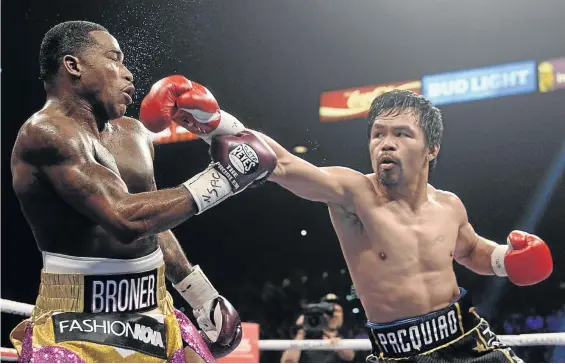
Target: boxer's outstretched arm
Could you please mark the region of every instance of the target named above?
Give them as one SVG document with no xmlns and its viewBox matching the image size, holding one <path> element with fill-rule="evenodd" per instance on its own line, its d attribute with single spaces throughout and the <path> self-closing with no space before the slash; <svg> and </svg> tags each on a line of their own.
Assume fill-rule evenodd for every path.
<svg viewBox="0 0 565 364">
<path fill-rule="evenodd" d="M 112 170 L 102 165 L 96 160 L 94 148 L 83 140 L 73 125 L 50 123 L 39 123 L 24 129 L 17 139 L 22 160 L 38 170 L 38 176 L 47 180 L 58 195 L 71 206 L 113 234 L 124 243 L 130 243 L 140 238 L 166 231 L 178 225 L 197 212 L 197 208 L 189 191 L 184 186 L 150 192 L 131 194 L 122 179 Z"/>
<path fill-rule="evenodd" d="M 466 267 L 476 273 L 483 275 L 494 275 L 491 260 L 491 256 L 493 251 L 498 244 L 494 242 L 479 236 L 474 230 L 472 226 L 469 222 L 466 210 L 462 202 L 457 196 L 453 195 L 452 200 L 457 215 L 460 219 L 460 225 L 454 253 L 454 259 L 460 264 Z"/>
<path fill-rule="evenodd" d="M 343 167 L 318 167 L 294 155 L 288 151 L 278 143 L 269 137 L 261 133 L 254 131 L 272 148 L 277 157 L 277 165 L 269 180 L 278 184 L 298 196 L 308 200 L 341 205 L 345 205 L 352 201 L 352 192 L 357 185 L 366 179 L 364 175 L 351 169 Z"/>
</svg>

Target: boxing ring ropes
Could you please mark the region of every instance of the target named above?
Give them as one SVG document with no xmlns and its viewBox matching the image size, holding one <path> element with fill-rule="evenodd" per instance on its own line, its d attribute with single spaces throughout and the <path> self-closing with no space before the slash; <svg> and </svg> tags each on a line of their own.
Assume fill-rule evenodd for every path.
<svg viewBox="0 0 565 364">
<path fill-rule="evenodd" d="M 371 351 L 371 345 L 368 339 L 344 339 L 335 344 L 332 344 L 325 340 L 259 340 L 259 350 L 268 351 L 283 351 L 290 348 L 306 350 L 327 350 L 346 349 L 367 351 Z M 523 334 L 519 335 L 498 335 L 499 340 L 508 346 L 565 346 L 565 332 L 560 333 Z M 23 303 L 0 298 L 0 312 L 9 313 L 27 317 L 30 316 L 34 306 L 30 304 Z M 2 347 L 0 350 L 1 361 L 17 361 L 17 354 L 15 349 Z"/>
</svg>

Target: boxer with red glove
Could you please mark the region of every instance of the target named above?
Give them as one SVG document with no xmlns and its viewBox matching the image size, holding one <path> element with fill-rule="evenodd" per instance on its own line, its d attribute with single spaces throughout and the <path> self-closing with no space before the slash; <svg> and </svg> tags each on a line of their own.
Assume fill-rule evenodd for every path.
<svg viewBox="0 0 565 364">
<path fill-rule="evenodd" d="M 465 290 L 458 287 L 449 253 L 454 260 L 479 274 L 492 275 L 508 275 L 513 282 L 519 285 L 534 284 L 548 277 L 552 269 L 551 257 L 548 248 L 539 238 L 514 232 L 509 236 L 510 248 L 501 246 L 476 234 L 468 219 L 464 205 L 456 195 L 433 188 L 426 181 L 429 165 L 425 162 L 415 166 L 413 174 L 405 174 L 406 181 L 415 176 L 410 182 L 401 182 L 402 168 L 397 168 L 397 162 L 381 168 L 378 161 L 394 156 L 400 159 L 410 155 L 421 160 L 433 160 L 439 150 L 439 143 L 433 148 L 426 148 L 424 141 L 420 141 L 424 154 L 419 154 L 396 139 L 395 126 L 403 126 L 408 122 L 413 122 L 414 105 L 425 105 L 426 110 L 437 117 L 435 122 L 441 130 L 441 114 L 419 95 L 394 91 L 373 101 L 372 110 L 380 110 L 381 116 L 388 116 L 377 124 L 378 114 L 369 121 L 370 130 L 377 129 L 370 141 L 371 158 L 375 160 L 373 175 L 366 175 L 347 168 L 333 167 L 319 168 L 298 158 L 267 136 L 257 132 L 247 131 L 252 135 L 262 138 L 277 155 L 279 165 L 270 180 L 303 198 L 328 204 L 344 252 L 357 264 L 350 266 L 350 271 L 357 280 L 364 307 L 369 320 L 367 325 L 371 331 L 373 358 L 400 359 L 416 362 L 445 361 L 458 361 L 511 362 L 520 361 L 510 349 L 500 344 L 490 330 L 486 321 L 477 315 Z M 194 122 L 201 131 L 219 117 L 201 118 L 205 121 L 196 120 L 194 108 L 185 108 L 191 115 L 188 127 L 194 127 Z M 425 211 L 415 212 L 396 207 L 397 200 Z M 400 101 L 408 103 L 400 108 L 405 114 L 389 118 L 388 111 L 397 110 Z M 400 193 L 403 187 L 409 190 L 415 185 L 415 196 L 407 197 Z M 432 336 L 423 326 L 436 328 L 436 319 L 441 334 Z M 232 118 L 228 113 L 220 113 L 219 126 Z M 350 223 L 352 213 L 365 228 L 361 229 Z M 481 344 L 480 351 L 467 344 L 474 341 Z M 237 140 L 237 137 L 218 136 L 213 139 Z M 376 249 L 368 252 L 359 240 Z M 429 132 L 420 127 L 418 132 L 429 138 Z M 222 129 L 212 124 L 211 131 Z M 406 248 L 417 246 L 416 253 Z M 437 235 L 433 244 L 427 239 Z M 387 261 L 377 267 L 374 262 Z"/>
<path fill-rule="evenodd" d="M 545 242 L 535 235 L 516 230 L 508 234 L 507 245 L 498 245 L 493 251 L 491 257 L 491 262 L 494 273 L 498 276 L 506 276 L 515 284 L 519 286 L 524 286 L 536 284 L 546 279 L 552 273 L 553 265 L 551 254 L 549 249 Z"/>
</svg>

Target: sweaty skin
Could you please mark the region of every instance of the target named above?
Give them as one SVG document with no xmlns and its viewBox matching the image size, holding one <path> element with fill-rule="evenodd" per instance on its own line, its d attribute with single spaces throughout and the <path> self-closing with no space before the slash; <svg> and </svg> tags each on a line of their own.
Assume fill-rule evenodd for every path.
<svg viewBox="0 0 565 364">
<path fill-rule="evenodd" d="M 191 272 L 192 267 L 170 229 L 183 222 L 198 211 L 188 190 L 182 186 L 163 190 L 156 190 L 153 168 L 153 146 L 145 128 L 135 119 L 124 117 L 127 105 L 131 103 L 132 75 L 123 64 L 123 55 L 116 40 L 108 33 L 94 30 L 91 35 L 96 41 L 87 54 L 83 63 L 73 56 L 65 57 L 54 85 L 47 85 L 47 101 L 44 107 L 29 118 L 21 128 L 12 151 L 11 164 L 14 190 L 40 250 L 72 256 L 129 259 L 146 256 L 161 246 L 166 266 L 166 276 L 173 283 L 178 283 Z M 189 362 L 204 362 L 202 358 L 190 347 L 184 347 L 184 353 Z"/>
<path fill-rule="evenodd" d="M 12 155 L 13 185 L 25 216 L 32 229 L 40 250 L 74 256 L 99 257 L 126 259 L 141 257 L 153 252 L 161 244 L 167 266 L 167 277 L 175 283 L 190 273 L 190 266 L 173 234 L 165 229 L 181 222 L 192 213 L 193 208 L 187 206 L 188 191 L 182 187 L 166 190 L 156 191 L 153 169 L 153 146 L 145 128 L 135 119 L 124 117 L 108 122 L 96 138 L 78 124 L 67 118 L 56 108 L 48 105 L 24 124 L 18 136 Z M 131 224 L 125 227 L 116 224 Z"/>
<path fill-rule="evenodd" d="M 453 268 L 453 259 L 479 274 L 492 275 L 490 256 L 496 244 L 477 235 L 468 221 L 465 208 L 457 196 L 451 193 L 438 190 L 428 184 L 428 162 L 437 156 L 439 149 L 425 147 L 423 131 L 412 113 L 405 113 L 396 116 L 380 117 L 375 121 L 369 147 L 374 173 L 366 175 L 344 167 L 317 167 L 291 154 L 269 137 L 261 134 L 277 154 L 278 164 L 270 180 L 305 199 L 326 203 L 354 284 L 369 320 L 376 323 L 384 323 L 424 314 L 445 307 L 460 294 Z M 379 159 L 389 155 L 398 163 L 384 166 Z"/>
<path fill-rule="evenodd" d="M 82 60 L 71 56 L 66 56 L 53 84 L 46 86 L 47 101 L 44 107 L 29 118 L 21 128 L 12 151 L 11 165 L 14 189 L 24 214 L 33 232 L 40 250 L 75 256 L 118 258 L 123 259 L 142 257 L 154 251 L 158 243 L 157 234 L 162 233 L 163 240 L 172 245 L 168 230 L 184 221 L 197 211 L 191 196 L 184 186 L 156 191 L 153 168 L 153 146 L 146 130 L 137 120 L 123 116 L 132 99 L 127 93 L 128 87 L 132 89 L 132 75 L 123 64 L 123 55 L 115 38 L 103 31 L 92 31 L 91 36 L 95 41 Z"/>
</svg>

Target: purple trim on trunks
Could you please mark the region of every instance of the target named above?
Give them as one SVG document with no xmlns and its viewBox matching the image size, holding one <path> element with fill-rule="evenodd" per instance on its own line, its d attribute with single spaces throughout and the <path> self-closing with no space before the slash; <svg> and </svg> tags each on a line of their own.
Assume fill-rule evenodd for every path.
<svg viewBox="0 0 565 364">
<path fill-rule="evenodd" d="M 175 309 L 174 312 L 179 325 L 181 331 L 182 339 L 199 355 L 207 362 L 215 362 L 215 360 L 202 337 L 190 320 L 179 310 Z"/>
<path fill-rule="evenodd" d="M 33 323 L 29 323 L 26 327 L 23 341 L 21 354 L 18 362 L 47 363 L 83 363 L 84 361 L 76 354 L 70 350 L 62 347 L 54 346 L 49 346 L 38 348 L 33 348 L 32 343 L 33 327 Z"/>
<path fill-rule="evenodd" d="M 62 347 L 54 346 L 48 346 L 44 347 L 38 348 L 33 349 L 33 356 L 31 362 L 36 363 L 84 363 L 84 360 L 72 351 L 68 349 Z"/>
<path fill-rule="evenodd" d="M 171 363 L 184 363 L 185 361 L 184 349 L 178 349 L 173 355 L 169 357 L 168 362 Z"/>
<path fill-rule="evenodd" d="M 24 333 L 24 337 L 22 345 L 21 354 L 19 360 L 19 362 L 30 362 L 33 353 L 32 348 L 33 323 L 29 322 L 26 326 L 26 328 Z"/>
</svg>

